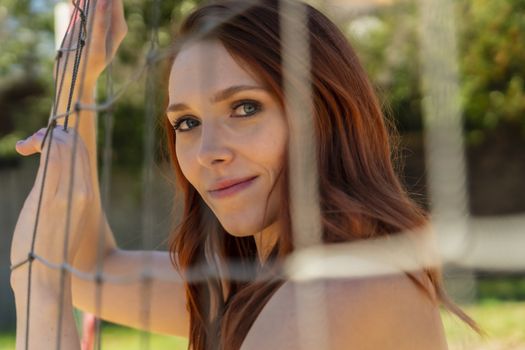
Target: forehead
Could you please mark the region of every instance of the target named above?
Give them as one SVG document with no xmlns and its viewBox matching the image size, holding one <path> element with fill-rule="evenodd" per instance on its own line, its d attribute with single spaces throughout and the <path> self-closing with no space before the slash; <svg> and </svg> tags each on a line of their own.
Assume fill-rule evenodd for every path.
<svg viewBox="0 0 525 350">
<path fill-rule="evenodd" d="M 203 41 L 190 44 L 184 47 L 178 54 L 172 66 L 169 81 L 169 96 L 171 102 L 186 102 L 193 98 L 205 95 L 211 95 L 215 92 L 234 85 L 254 85 L 258 84 L 254 76 L 236 62 L 229 53 L 219 41 Z"/>
</svg>

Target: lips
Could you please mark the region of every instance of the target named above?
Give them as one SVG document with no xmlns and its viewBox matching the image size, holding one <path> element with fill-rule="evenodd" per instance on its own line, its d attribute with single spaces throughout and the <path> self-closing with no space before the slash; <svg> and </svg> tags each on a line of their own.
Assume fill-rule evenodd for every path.
<svg viewBox="0 0 525 350">
<path fill-rule="evenodd" d="M 218 182 L 214 184 L 210 190 L 208 191 L 212 197 L 221 198 L 232 195 L 250 186 L 258 176 L 252 176 L 243 178 L 223 180 Z"/>
<path fill-rule="evenodd" d="M 236 179 L 223 180 L 218 182 L 212 186 L 212 187 L 209 191 L 211 192 L 216 191 L 223 190 L 241 183 L 247 181 L 248 181 L 253 179 L 258 176 L 252 176 L 248 177 Z"/>
</svg>

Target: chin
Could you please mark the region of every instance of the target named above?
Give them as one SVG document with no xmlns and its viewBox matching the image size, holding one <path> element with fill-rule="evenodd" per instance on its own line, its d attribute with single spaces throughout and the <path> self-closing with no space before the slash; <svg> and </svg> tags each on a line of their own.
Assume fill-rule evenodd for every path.
<svg viewBox="0 0 525 350">
<path fill-rule="evenodd" d="M 227 232 L 231 235 L 237 237 L 245 237 L 252 236 L 258 231 L 256 227 L 253 227 L 253 225 L 245 225 L 233 224 L 229 224 L 221 222 L 221 224 L 226 231 Z"/>
<path fill-rule="evenodd" d="M 224 229 L 231 235 L 237 237 L 243 237 L 252 236 L 260 232 L 269 226 L 275 221 L 276 217 L 267 217 L 263 223 L 261 219 L 262 213 L 259 215 L 253 215 L 252 214 L 253 218 L 249 218 L 249 214 L 237 219 L 230 217 L 226 220 L 218 217 L 219 221 Z"/>
</svg>

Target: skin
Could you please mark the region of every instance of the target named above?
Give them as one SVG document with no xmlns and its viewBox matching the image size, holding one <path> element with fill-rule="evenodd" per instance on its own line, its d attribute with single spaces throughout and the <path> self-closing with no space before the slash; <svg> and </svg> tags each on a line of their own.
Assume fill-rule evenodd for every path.
<svg viewBox="0 0 525 350">
<path fill-rule="evenodd" d="M 270 95 L 260 91 L 245 91 L 221 103 L 213 104 L 208 99 L 218 91 L 236 84 L 257 85 L 257 79 L 235 62 L 222 46 L 215 42 L 201 42 L 182 50 L 174 64 L 169 89 L 171 104 L 183 102 L 192 109 L 168 115 L 170 119 L 190 115 L 199 120 L 194 131 L 177 133 L 176 151 L 184 175 L 197 190 L 229 233 L 238 236 L 254 235 L 262 260 L 280 233 L 278 197 L 287 133 L 285 116 Z M 71 263 L 76 269 L 93 274 L 97 271 L 98 239 L 104 239 L 101 272 L 105 275 L 140 275 L 144 270 L 144 255 L 149 254 L 151 277 L 147 331 L 187 337 L 189 333 L 189 316 L 186 310 L 184 281 L 171 265 L 169 254 L 164 251 L 126 251 L 118 248 L 101 206 L 96 165 L 96 113 L 87 110 L 80 113 L 80 118 L 71 117 L 70 126 L 78 125 L 79 136 L 76 161 L 73 165 L 77 175 L 73 190 L 73 197 L 68 255 Z M 314 289 L 323 288 L 325 312 L 329 323 L 330 349 L 430 349 L 447 349 L 438 309 L 404 274 L 393 276 L 308 282 Z M 56 326 L 59 315 L 59 297 L 63 297 L 62 332 L 59 339 L 63 349 L 80 349 L 80 341 L 72 315 L 73 306 L 92 313 L 98 310 L 102 319 L 144 330 L 142 288 L 141 278 L 126 284 L 105 281 L 99 310 L 95 302 L 96 283 L 67 275 L 63 284 L 57 270 L 48 269 L 35 260 L 32 273 L 29 338 L 29 349 L 52 349 L 56 347 Z M 321 335 L 322 325 L 304 320 L 315 320 L 319 312 L 312 304 L 304 304 L 300 311 L 296 309 L 298 290 L 303 290 L 304 284 L 289 280 L 278 290 L 264 307 L 245 339 L 241 349 L 303 349 L 296 325 L 303 321 L 303 333 L 314 339 Z M 57 185 L 68 181 L 74 133 L 56 130 L 47 176 L 49 182 L 42 196 L 46 202 L 41 211 L 35 252 L 51 261 L 60 262 L 63 256 L 63 236 L 57 234 L 64 223 L 56 221 L 63 216 L 68 190 Z M 93 87 L 106 63 L 110 61 L 127 30 L 120 1 L 98 0 L 94 27 L 84 93 L 73 97 L 83 104 L 94 104 Z M 11 263 L 16 264 L 28 255 L 46 151 L 40 148 L 44 132 L 38 132 L 17 144 L 17 151 L 24 156 L 42 152 L 41 163 L 34 186 L 24 205 L 15 229 L 11 251 Z M 11 285 L 15 296 L 17 317 L 17 349 L 25 349 L 28 263 L 11 273 Z M 207 191 L 216 180 L 258 175 L 252 186 L 228 198 L 212 198 Z M 264 108 L 253 116 L 240 118 L 232 117 L 233 112 L 243 114 L 254 110 L 247 106 L 232 110 L 231 104 L 240 98 L 259 101 Z M 206 72 L 200 64 L 205 57 L 213 57 L 218 69 Z M 110 35 L 114 45 L 110 57 L 106 56 L 106 35 Z M 67 100 L 63 98 L 58 101 L 57 115 L 64 112 Z M 421 283 L 430 283 L 423 275 Z M 66 70 L 66 80 L 72 73 Z"/>
<path fill-rule="evenodd" d="M 206 41 L 195 43 L 183 49 L 178 55 L 172 67 L 169 84 L 169 104 L 167 116 L 171 123 L 176 126 L 176 151 L 179 164 L 184 175 L 211 209 L 225 229 L 234 236 L 245 236 L 254 235 L 261 260 L 266 256 L 280 233 L 279 210 L 279 196 L 283 183 L 282 173 L 288 133 L 286 118 L 276 99 L 250 72 L 239 65 L 219 41 Z M 209 191 L 216 182 L 225 179 L 236 179 L 257 176 L 249 187 L 230 196 L 222 198 L 214 198 Z M 246 87 L 217 101 L 213 97 L 221 91 L 238 86 Z M 211 68 L 202 58 L 213 57 L 215 62 Z M 174 107 L 184 103 L 183 109 Z"/>
</svg>

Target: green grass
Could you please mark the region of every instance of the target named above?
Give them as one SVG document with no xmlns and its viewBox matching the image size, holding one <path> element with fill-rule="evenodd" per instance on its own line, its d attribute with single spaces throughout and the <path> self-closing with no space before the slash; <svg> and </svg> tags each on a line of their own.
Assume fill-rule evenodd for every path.
<svg viewBox="0 0 525 350">
<path fill-rule="evenodd" d="M 15 349 L 15 337 L 14 333 L 0 333 L 0 349 L 5 350 Z"/>
<path fill-rule="evenodd" d="M 493 300 L 486 300 L 477 304 L 463 307 L 463 310 L 467 312 L 481 327 L 488 334 L 484 337 L 480 337 L 464 323 L 456 317 L 446 312 L 442 313 L 444 325 L 451 350 L 467 349 L 472 350 L 480 349 L 487 350 L 521 350 L 525 349 L 525 302 L 504 302 Z"/>
<path fill-rule="evenodd" d="M 187 339 L 179 337 L 175 337 L 151 334 L 145 337 L 143 332 L 130 328 L 113 325 L 104 325 L 102 333 L 102 344 L 101 349 L 106 350 L 136 350 L 145 349 L 142 345 L 144 341 L 149 341 L 149 349 L 154 350 L 158 349 L 183 350 L 187 350 Z M 15 333 L 0 333 L 0 350 L 15 350 Z"/>
<path fill-rule="evenodd" d="M 506 302 L 486 300 L 478 304 L 462 307 L 486 332 L 488 337 L 484 338 L 479 336 L 460 320 L 445 311 L 442 314 L 450 350 L 525 350 L 525 302 Z M 142 332 L 128 328 L 112 325 L 103 327 L 102 340 L 102 350 L 138 350 L 142 348 Z M 157 335 L 151 335 L 149 349 L 156 350 L 156 349 L 185 350 L 187 345 L 186 339 L 182 338 Z M 14 333 L 0 333 L 0 349 L 10 350 L 15 348 Z"/>
<path fill-rule="evenodd" d="M 133 329 L 116 326 L 112 326 L 104 328 L 102 338 L 102 345 L 101 349 L 106 350 L 137 350 L 147 348 L 142 346 L 143 342 L 148 340 L 148 336 L 144 337 L 145 333 Z M 150 344 L 149 349 L 161 349 L 180 350 L 187 349 L 187 339 L 179 337 L 161 336 L 163 335 L 150 334 L 149 337 Z"/>
</svg>

